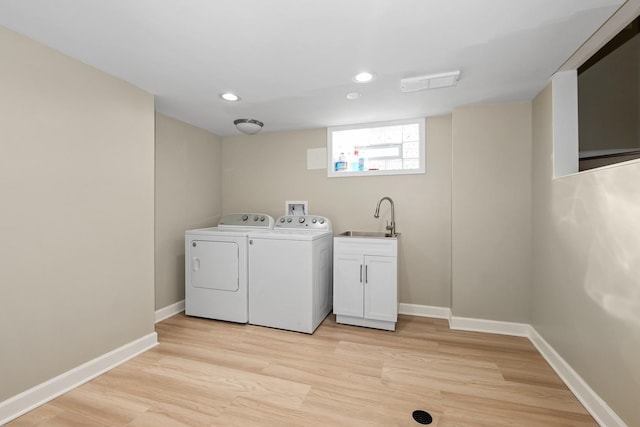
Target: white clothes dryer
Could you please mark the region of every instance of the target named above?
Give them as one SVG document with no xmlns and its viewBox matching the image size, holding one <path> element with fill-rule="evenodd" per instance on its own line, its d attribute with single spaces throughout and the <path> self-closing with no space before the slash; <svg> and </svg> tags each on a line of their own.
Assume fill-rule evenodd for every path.
<svg viewBox="0 0 640 427">
<path fill-rule="evenodd" d="M 333 236 L 331 223 L 326 217 L 309 215 L 302 216 L 281 216 L 276 222 L 272 231 L 249 233 L 249 324 L 259 325 L 312 334 L 318 326 L 331 311 L 333 298 L 332 272 L 333 254 Z"/>
<path fill-rule="evenodd" d="M 269 215 L 257 213 L 225 214 L 220 220 L 217 227 L 189 230 L 185 231 L 185 315 L 242 323 L 248 323 L 248 234 L 254 230 L 271 230 L 275 220 Z"/>
</svg>

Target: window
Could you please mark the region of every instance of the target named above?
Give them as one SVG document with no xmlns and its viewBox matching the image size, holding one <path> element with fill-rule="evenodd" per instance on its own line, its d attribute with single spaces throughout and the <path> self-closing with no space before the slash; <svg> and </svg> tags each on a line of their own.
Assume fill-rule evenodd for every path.
<svg viewBox="0 0 640 427">
<path fill-rule="evenodd" d="M 425 173 L 425 146 L 424 137 L 425 119 L 412 119 L 387 122 L 382 122 L 356 125 L 333 127 L 328 128 L 328 177 L 409 174 Z"/>
<path fill-rule="evenodd" d="M 640 54 L 640 22 L 638 17 L 603 47 L 579 66 L 555 74 L 552 80 L 553 149 L 554 177 L 559 177 L 584 171 L 640 160 L 640 122 L 636 119 L 640 113 Z"/>
<path fill-rule="evenodd" d="M 626 27 L 582 65 L 578 69 L 578 110 L 579 132 L 579 170 L 581 171 L 640 158 L 640 77 L 640 17 Z"/>
</svg>

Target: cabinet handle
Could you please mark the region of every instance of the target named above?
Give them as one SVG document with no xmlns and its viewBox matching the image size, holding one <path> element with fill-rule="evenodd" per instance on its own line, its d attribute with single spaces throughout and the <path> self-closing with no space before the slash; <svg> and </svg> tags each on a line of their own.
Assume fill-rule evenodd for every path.
<svg viewBox="0 0 640 427">
<path fill-rule="evenodd" d="M 361 263 L 360 268 L 360 281 L 362 284 L 363 280 L 363 267 Z"/>
<path fill-rule="evenodd" d="M 368 265 L 366 265 L 365 268 L 365 284 L 368 283 Z"/>
</svg>

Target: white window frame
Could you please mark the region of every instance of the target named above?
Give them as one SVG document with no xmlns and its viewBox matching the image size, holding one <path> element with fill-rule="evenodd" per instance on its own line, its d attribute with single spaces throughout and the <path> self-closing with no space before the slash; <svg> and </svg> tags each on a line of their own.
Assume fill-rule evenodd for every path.
<svg viewBox="0 0 640 427">
<path fill-rule="evenodd" d="M 425 118 L 408 119 L 358 124 L 342 126 L 336 126 L 327 128 L 327 171 L 328 177 L 372 176 L 387 175 L 424 174 L 426 170 L 425 141 Z M 377 170 L 355 171 L 351 170 L 335 171 L 335 163 L 336 159 L 333 158 L 333 132 L 340 131 L 358 129 L 364 129 L 397 126 L 407 124 L 418 124 L 419 130 L 419 155 L 418 159 L 420 167 L 413 169 Z"/>
</svg>

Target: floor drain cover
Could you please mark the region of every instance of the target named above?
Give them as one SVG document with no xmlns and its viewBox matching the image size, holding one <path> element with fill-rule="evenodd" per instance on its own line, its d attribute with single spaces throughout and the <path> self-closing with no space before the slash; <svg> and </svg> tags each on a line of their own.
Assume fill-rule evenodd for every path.
<svg viewBox="0 0 640 427">
<path fill-rule="evenodd" d="M 415 421 L 421 424 L 431 424 L 432 422 L 432 417 L 428 412 L 421 410 L 415 410 L 412 415 Z"/>
</svg>

